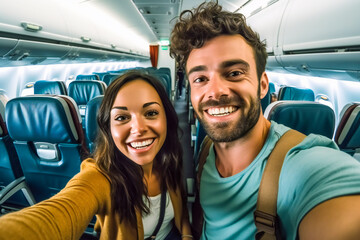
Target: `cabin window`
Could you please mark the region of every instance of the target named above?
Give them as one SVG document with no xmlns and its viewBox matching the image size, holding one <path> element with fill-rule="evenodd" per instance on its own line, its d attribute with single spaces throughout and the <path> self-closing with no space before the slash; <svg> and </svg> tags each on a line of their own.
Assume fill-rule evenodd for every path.
<svg viewBox="0 0 360 240">
<path fill-rule="evenodd" d="M 33 95 L 34 93 L 34 82 L 30 82 L 28 83 L 27 83 L 21 93 L 21 96 Z"/>
</svg>

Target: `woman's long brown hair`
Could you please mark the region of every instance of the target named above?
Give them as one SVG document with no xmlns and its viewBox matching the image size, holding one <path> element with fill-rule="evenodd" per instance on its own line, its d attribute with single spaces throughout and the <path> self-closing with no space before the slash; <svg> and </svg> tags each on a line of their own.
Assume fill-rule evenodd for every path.
<svg viewBox="0 0 360 240">
<path fill-rule="evenodd" d="M 147 188 L 143 180 L 144 174 L 141 166 L 129 159 L 119 151 L 114 142 L 111 135 L 110 122 L 110 112 L 119 91 L 124 84 L 137 79 L 141 79 L 152 85 L 159 95 L 164 107 L 167 121 L 167 135 L 164 144 L 154 159 L 153 170 L 158 174 L 161 185 L 161 189 L 168 188 L 173 190 L 180 188 L 184 200 L 184 196 L 182 173 L 182 151 L 178 136 L 178 120 L 177 115 L 170 101 L 162 84 L 156 78 L 138 71 L 130 71 L 114 80 L 109 86 L 106 91 L 98 113 L 97 120 L 100 130 L 96 142 L 96 146 L 94 154 L 94 158 L 99 168 L 106 173 L 111 181 L 111 196 L 112 210 L 119 214 L 120 221 L 127 221 L 136 227 L 136 210 L 147 213 L 149 213 L 149 209 L 143 199 L 143 195 L 147 197 L 148 193 Z"/>
</svg>

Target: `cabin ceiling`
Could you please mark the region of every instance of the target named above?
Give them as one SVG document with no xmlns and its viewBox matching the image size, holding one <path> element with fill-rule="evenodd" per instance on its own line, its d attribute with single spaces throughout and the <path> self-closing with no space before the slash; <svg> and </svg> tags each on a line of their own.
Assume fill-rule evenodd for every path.
<svg viewBox="0 0 360 240">
<path fill-rule="evenodd" d="M 167 40 L 170 38 L 170 34 L 173 27 L 176 22 L 177 18 L 183 10 L 192 8 L 197 6 L 204 1 L 202 0 L 132 0 L 147 23 L 159 41 L 163 40 Z M 230 11 L 234 11 L 239 8 L 242 4 L 250 0 L 219 0 L 219 3 L 225 8 Z"/>
</svg>

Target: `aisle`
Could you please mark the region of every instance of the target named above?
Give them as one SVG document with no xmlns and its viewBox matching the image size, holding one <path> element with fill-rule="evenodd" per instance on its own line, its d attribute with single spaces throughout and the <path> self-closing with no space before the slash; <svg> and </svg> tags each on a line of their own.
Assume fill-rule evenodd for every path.
<svg viewBox="0 0 360 240">
<path fill-rule="evenodd" d="M 174 106 L 178 116 L 179 120 L 179 126 L 182 131 L 179 135 L 181 143 L 183 150 L 183 163 L 184 175 L 185 179 L 190 178 L 194 178 L 194 174 L 193 149 L 191 146 L 191 127 L 188 120 L 188 109 L 185 91 L 185 89 L 183 89 L 183 96 L 179 99 L 175 99 Z"/>
</svg>

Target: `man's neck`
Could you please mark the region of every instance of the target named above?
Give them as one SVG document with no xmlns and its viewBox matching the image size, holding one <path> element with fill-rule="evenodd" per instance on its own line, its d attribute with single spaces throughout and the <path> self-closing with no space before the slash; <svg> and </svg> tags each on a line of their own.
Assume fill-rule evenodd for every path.
<svg viewBox="0 0 360 240">
<path fill-rule="evenodd" d="M 216 166 L 220 175 L 223 177 L 227 177 L 232 176 L 240 172 L 250 165 L 253 160 L 254 160 L 261 150 L 266 140 L 270 127 L 271 123 L 267 120 L 261 115 L 258 121 L 252 130 L 245 136 L 232 142 L 228 142 L 214 143 L 215 150 L 216 154 Z"/>
</svg>

